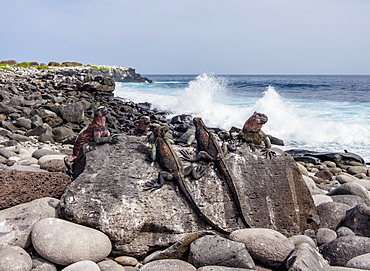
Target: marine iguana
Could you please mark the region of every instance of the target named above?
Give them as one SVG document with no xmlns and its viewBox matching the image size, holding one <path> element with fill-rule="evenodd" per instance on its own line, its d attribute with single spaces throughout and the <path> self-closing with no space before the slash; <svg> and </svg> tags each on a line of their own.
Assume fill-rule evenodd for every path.
<svg viewBox="0 0 370 271">
<path fill-rule="evenodd" d="M 64 159 L 64 161 L 68 171 L 72 171 L 73 164 L 78 156 L 80 155 L 83 145 L 89 142 L 104 143 L 117 143 L 116 135 L 110 136 L 110 132 L 108 130 L 106 126 L 106 116 L 108 112 L 107 108 L 103 106 L 99 106 L 95 111 L 93 121 L 79 133 L 75 141 L 72 155 L 66 156 Z"/>
<path fill-rule="evenodd" d="M 129 134 L 132 135 L 136 135 L 140 136 L 142 135 L 146 135 L 148 132 L 150 121 L 150 117 L 148 116 L 141 116 L 137 125 L 134 129 L 129 131 Z"/>
<path fill-rule="evenodd" d="M 200 117 L 195 117 L 193 120 L 196 130 L 195 134 L 197 142 L 197 154 L 195 158 L 191 158 L 191 156 L 187 151 L 182 151 L 183 159 L 192 162 L 198 161 L 202 159 L 208 161 L 213 161 L 216 165 L 221 174 L 223 175 L 230 190 L 231 195 L 236 206 L 238 213 L 246 227 L 250 227 L 249 226 L 243 214 L 240 202 L 237 193 L 235 185 L 231 174 L 223 157 L 223 152 L 214 134 L 209 131 Z"/>
<path fill-rule="evenodd" d="M 176 182 L 181 192 L 190 204 L 196 214 L 200 217 L 202 221 L 221 233 L 226 234 L 231 233 L 223 229 L 211 221 L 199 208 L 185 185 L 184 180 L 185 176 L 192 174 L 195 179 L 201 178 L 204 174 L 204 169 L 195 169 L 191 167 L 184 169 L 169 141 L 165 136 L 166 130 L 161 126 L 157 126 L 153 132 L 155 139 L 154 149 L 152 152 L 152 160 L 157 160 L 163 171 L 160 172 L 157 180 L 149 181 L 145 186 L 145 190 L 155 190 L 161 188 L 163 185 L 165 180 L 171 180 Z"/>
<path fill-rule="evenodd" d="M 252 116 L 251 115 L 245 123 L 244 123 L 242 131 L 240 132 L 240 136 L 249 146 L 253 152 L 258 148 L 265 148 L 260 151 L 267 157 L 265 158 L 271 158 L 277 154 L 271 149 L 271 143 L 270 139 L 261 129 L 263 124 L 265 124 L 268 120 L 268 116 L 262 113 L 254 112 Z"/>
</svg>

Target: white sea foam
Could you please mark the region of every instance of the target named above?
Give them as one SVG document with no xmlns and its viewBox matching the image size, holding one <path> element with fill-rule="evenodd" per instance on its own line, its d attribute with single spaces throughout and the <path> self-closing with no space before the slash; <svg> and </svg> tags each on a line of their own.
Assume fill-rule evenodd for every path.
<svg viewBox="0 0 370 271">
<path fill-rule="evenodd" d="M 162 88 L 155 84 L 150 85 L 146 84 L 134 85 L 117 84 L 116 95 L 138 102 L 149 102 L 159 109 L 169 111 L 174 115 L 181 114 L 189 114 L 195 116 L 201 116 L 206 124 L 211 127 L 218 127 L 229 130 L 232 126 L 241 127 L 251 114 L 256 111 L 265 113 L 269 118 L 263 129 L 268 134 L 283 139 L 286 145 L 283 149 L 302 148 L 319 151 L 336 151 L 341 152 L 346 149 L 362 156 L 366 161 L 370 161 L 370 155 L 368 149 L 370 150 L 369 111 L 365 112 L 363 105 L 353 109 L 354 104 L 349 104 L 338 102 L 326 102 L 320 103 L 316 101 L 286 100 L 281 97 L 274 87 L 269 86 L 260 98 L 251 97 L 247 94 L 237 96 L 228 87 L 228 82 L 226 78 L 207 74 L 201 74 L 194 80 L 189 82 L 188 86 L 184 88 Z"/>
</svg>

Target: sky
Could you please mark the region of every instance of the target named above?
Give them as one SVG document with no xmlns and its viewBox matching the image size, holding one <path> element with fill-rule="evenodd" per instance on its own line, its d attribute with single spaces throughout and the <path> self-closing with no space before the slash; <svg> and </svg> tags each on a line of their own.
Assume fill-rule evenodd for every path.
<svg viewBox="0 0 370 271">
<path fill-rule="evenodd" d="M 134 68 L 141 74 L 198 74 L 202 73 L 233 74 L 370 74 L 370 1 L 365 0 L 196 0 L 21 0 L 0 0 L 2 11 L 0 33 L 0 60 L 15 60 L 19 62 L 36 61 L 40 63 L 72 61 L 94 65 L 116 65 Z"/>
</svg>

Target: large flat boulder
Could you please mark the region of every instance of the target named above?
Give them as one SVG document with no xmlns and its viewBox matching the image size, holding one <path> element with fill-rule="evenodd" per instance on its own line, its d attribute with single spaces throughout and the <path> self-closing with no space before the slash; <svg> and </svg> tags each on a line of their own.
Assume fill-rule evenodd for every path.
<svg viewBox="0 0 370 271">
<path fill-rule="evenodd" d="M 155 249 L 165 248 L 190 233 L 212 229 L 195 214 L 175 182 L 166 182 L 162 188 L 151 192 L 144 190 L 146 183 L 157 178 L 160 168 L 157 163 L 153 163 L 148 160 L 150 150 L 145 137 L 140 137 L 120 135 L 118 145 L 105 144 L 83 149 L 95 149 L 86 154 L 86 164 L 82 173 L 67 188 L 61 199 L 61 215 L 69 220 L 99 229 L 111 238 L 114 253 L 142 257 Z M 228 154 L 226 160 L 233 172 L 244 215 L 252 227 L 265 227 L 277 230 L 287 235 L 301 234 L 305 229 L 317 227 L 313 219 L 315 208 L 313 201 L 293 159 L 278 149 L 278 155 L 271 160 L 266 159 L 258 153 L 250 153 L 246 146 L 237 152 Z M 201 162 L 194 164 L 206 166 L 205 174 L 200 180 L 192 180 L 186 177 L 185 183 L 195 201 L 206 216 L 217 225 L 226 230 L 231 231 L 245 227 L 240 220 L 226 182 L 213 163 Z M 173 147 L 177 153 L 184 148 L 177 145 Z"/>
</svg>

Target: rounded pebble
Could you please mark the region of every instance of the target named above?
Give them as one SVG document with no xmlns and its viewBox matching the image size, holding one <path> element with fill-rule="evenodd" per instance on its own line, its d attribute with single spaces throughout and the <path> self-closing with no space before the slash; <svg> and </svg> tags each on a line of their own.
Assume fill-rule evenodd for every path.
<svg viewBox="0 0 370 271">
<path fill-rule="evenodd" d="M 34 225 L 32 232 L 32 243 L 37 252 L 44 258 L 54 263 L 62 265 L 68 265 L 83 260 L 90 260 L 95 262 L 99 262 L 109 255 L 112 247 L 109 238 L 103 233 L 94 229 L 55 218 L 47 218 L 41 220 Z"/>
</svg>

